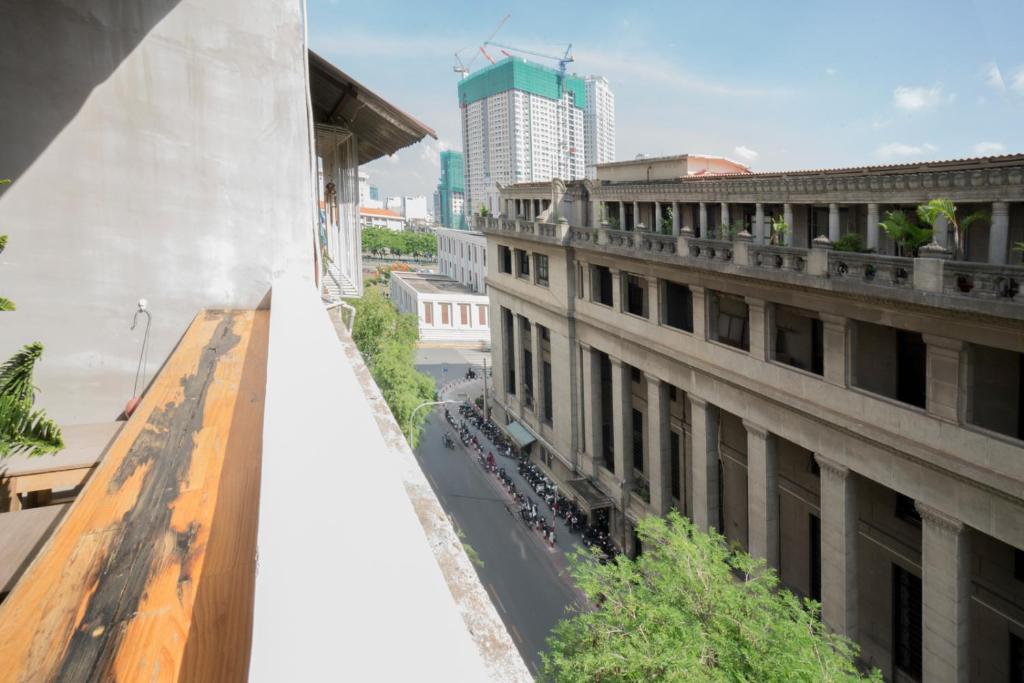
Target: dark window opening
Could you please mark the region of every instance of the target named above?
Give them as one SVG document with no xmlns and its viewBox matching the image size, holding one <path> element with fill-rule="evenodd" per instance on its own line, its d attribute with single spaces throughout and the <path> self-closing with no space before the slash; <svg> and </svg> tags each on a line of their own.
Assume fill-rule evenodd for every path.
<svg viewBox="0 0 1024 683">
<path fill-rule="evenodd" d="M 602 455 L 604 466 L 607 470 L 614 472 L 613 427 L 612 384 L 612 371 L 610 357 L 605 353 L 601 352 L 599 356 L 601 393 Z"/>
<path fill-rule="evenodd" d="M 523 349 L 523 382 L 524 388 L 523 403 L 528 407 L 533 407 L 533 376 L 532 368 L 533 356 L 530 349 Z"/>
<path fill-rule="evenodd" d="M 664 285 L 664 293 L 665 301 L 664 310 L 665 318 L 664 323 L 669 326 L 689 332 L 693 332 L 693 310 L 692 293 L 689 287 L 672 282 L 666 281 Z"/>
<path fill-rule="evenodd" d="M 744 300 L 738 297 L 726 295 L 716 292 L 711 292 L 710 297 L 712 305 L 712 339 L 745 351 L 749 351 L 749 311 L 748 306 Z"/>
<path fill-rule="evenodd" d="M 529 252 L 517 249 L 516 253 L 519 271 L 517 276 L 521 277 L 528 277 L 530 274 L 530 263 Z"/>
<path fill-rule="evenodd" d="M 920 681 L 922 674 L 922 624 L 921 579 L 898 565 L 893 565 L 893 655 L 895 667 L 914 680 Z"/>
<path fill-rule="evenodd" d="M 516 389 L 515 356 L 516 352 L 514 336 L 514 317 L 511 311 L 503 307 L 502 310 L 502 324 L 505 337 L 505 355 L 506 375 L 507 379 L 506 390 L 508 394 L 515 395 Z"/>
<path fill-rule="evenodd" d="M 1013 683 L 1024 683 L 1024 639 L 1012 633 L 1008 635 L 1010 639 L 1009 650 L 1010 659 L 1009 666 L 1010 675 L 1009 680 Z"/>
<path fill-rule="evenodd" d="M 853 320 L 852 327 L 853 385 L 862 389 L 921 408 L 925 408 L 926 394 L 926 348 L 921 334 Z"/>
<path fill-rule="evenodd" d="M 644 472 L 644 453 L 643 422 L 644 416 L 642 412 L 635 409 L 632 410 L 632 457 L 634 470 Z"/>
<path fill-rule="evenodd" d="M 594 302 L 609 306 L 613 306 L 612 278 L 610 268 L 596 265 L 592 267 L 592 299 Z"/>
<path fill-rule="evenodd" d="M 544 361 L 542 370 L 543 378 L 543 411 L 544 421 L 550 425 L 553 420 L 553 406 L 552 383 L 552 368 L 550 362 Z"/>
<path fill-rule="evenodd" d="M 1014 548 L 1014 578 L 1019 581 L 1024 581 L 1024 550 Z"/>
<path fill-rule="evenodd" d="M 920 333 L 899 330 L 897 336 L 898 362 L 898 377 L 897 400 L 923 408 L 926 404 L 926 346 Z"/>
<path fill-rule="evenodd" d="M 680 435 L 674 431 L 670 431 L 670 461 L 671 483 L 671 494 L 674 499 L 684 502 L 681 491 L 681 472 Z M 684 514 L 686 513 L 684 508 Z"/>
<path fill-rule="evenodd" d="M 916 526 L 921 526 L 921 518 L 913 499 L 908 496 L 897 493 L 896 498 L 895 513 L 896 517 Z"/>
<path fill-rule="evenodd" d="M 499 273 L 512 274 L 512 258 L 511 249 L 508 247 L 499 245 L 498 249 Z"/>
<path fill-rule="evenodd" d="M 643 278 L 630 274 L 625 275 L 626 293 L 626 312 L 636 316 L 647 317 L 647 299 L 646 282 Z"/>
<path fill-rule="evenodd" d="M 547 286 L 549 281 L 548 278 L 548 256 L 540 254 L 535 254 L 534 258 L 536 269 L 536 283 L 540 285 Z"/>
<path fill-rule="evenodd" d="M 810 531 L 809 537 L 810 545 L 810 598 L 820 603 L 821 601 L 821 537 L 820 518 L 812 514 L 809 515 Z"/>
<path fill-rule="evenodd" d="M 639 383 L 641 380 L 642 374 L 638 367 L 630 366 L 631 381 L 634 383 Z"/>
<path fill-rule="evenodd" d="M 774 347 L 772 351 L 772 360 L 822 376 L 824 355 L 823 340 L 823 323 L 812 312 L 785 306 L 774 306 Z"/>
<path fill-rule="evenodd" d="M 973 378 L 968 399 L 968 423 L 1011 437 L 1024 440 L 1024 354 L 980 345 L 969 345 L 969 360 Z"/>
</svg>

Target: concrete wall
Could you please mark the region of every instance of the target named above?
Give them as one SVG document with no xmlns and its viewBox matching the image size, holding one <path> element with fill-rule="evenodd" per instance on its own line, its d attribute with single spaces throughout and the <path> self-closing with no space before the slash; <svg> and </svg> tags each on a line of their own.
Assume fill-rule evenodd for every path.
<svg viewBox="0 0 1024 683">
<path fill-rule="evenodd" d="M 34 378 L 41 391 L 37 403 L 63 424 L 113 420 L 131 396 L 143 334 L 128 329 L 138 299 L 147 298 L 153 317 L 148 377 L 152 377 L 200 307 L 255 307 L 265 300 L 273 274 L 292 269 L 307 278 L 313 277 L 313 174 L 309 121 L 304 2 L 259 0 L 156 0 L 138 5 L 105 0 L 78 1 L 0 4 L 0 176 L 15 180 L 0 196 L 0 224 L 11 239 L 0 266 L 3 294 L 18 303 L 19 313 L 5 314 L 0 331 L 0 359 L 29 341 L 39 340 L 47 348 Z"/>
</svg>

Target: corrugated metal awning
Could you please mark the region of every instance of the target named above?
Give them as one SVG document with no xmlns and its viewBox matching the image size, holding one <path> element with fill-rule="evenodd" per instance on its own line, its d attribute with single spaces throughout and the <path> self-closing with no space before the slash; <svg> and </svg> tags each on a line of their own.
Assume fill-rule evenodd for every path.
<svg viewBox="0 0 1024 683">
<path fill-rule="evenodd" d="M 568 487 L 578 496 L 577 502 L 582 504 L 587 512 L 612 506 L 612 500 L 593 484 L 593 482 L 585 478 L 581 478 L 571 480 L 567 482 Z"/>
<path fill-rule="evenodd" d="M 523 448 L 533 443 L 536 439 L 520 422 L 514 421 L 507 426 L 507 430 L 510 436 L 519 448 Z"/>
</svg>

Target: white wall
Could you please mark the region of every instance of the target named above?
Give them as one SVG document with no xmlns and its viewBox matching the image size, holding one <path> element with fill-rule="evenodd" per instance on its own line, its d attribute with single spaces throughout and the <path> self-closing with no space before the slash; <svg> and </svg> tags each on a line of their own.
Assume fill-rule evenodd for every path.
<svg viewBox="0 0 1024 683">
<path fill-rule="evenodd" d="M 313 278 L 314 173 L 309 124 L 304 2 L 260 0 L 161 0 L 126 4 L 112 0 L 0 3 L 0 176 L 15 180 L 0 196 L 0 225 L 11 239 L 0 263 L 0 292 L 18 303 L 19 313 L 5 313 L 0 328 L 0 360 L 28 341 L 41 340 L 46 350 L 34 378 L 41 391 L 37 403 L 64 424 L 114 420 L 130 397 L 143 332 L 128 330 L 138 298 L 148 298 L 153 317 L 149 377 L 157 370 L 196 313 L 203 307 L 255 307 L 266 297 L 273 274 L 291 269 Z"/>
<path fill-rule="evenodd" d="M 481 294 L 486 293 L 486 237 L 480 232 L 451 229 L 438 229 L 438 268 L 440 272 Z"/>
<path fill-rule="evenodd" d="M 463 293 L 421 293 L 402 279 L 393 274 L 391 278 L 390 291 L 391 300 L 401 312 L 415 314 L 419 321 L 420 342 L 490 343 L 490 322 L 489 303 L 486 296 Z M 462 323 L 460 308 L 463 304 L 469 306 L 468 323 Z M 447 323 L 443 322 L 442 306 L 449 306 L 449 314 Z M 431 321 L 428 323 L 425 309 L 428 305 L 432 307 Z M 482 323 L 480 308 L 484 309 Z"/>
</svg>

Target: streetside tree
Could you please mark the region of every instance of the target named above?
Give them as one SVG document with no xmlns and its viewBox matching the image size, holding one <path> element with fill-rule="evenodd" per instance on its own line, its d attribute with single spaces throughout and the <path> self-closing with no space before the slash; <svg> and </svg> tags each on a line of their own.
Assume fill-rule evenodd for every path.
<svg viewBox="0 0 1024 683">
<path fill-rule="evenodd" d="M 592 606 L 559 623 L 548 640 L 549 651 L 542 654 L 546 676 L 558 683 L 743 681 L 756 682 L 883 681 L 878 670 L 863 675 L 854 663 L 859 650 L 853 642 L 828 630 L 819 619 L 819 603 L 799 599 L 780 586 L 776 574 L 745 553 L 731 551 L 722 535 L 702 533 L 673 509 L 666 518 L 648 517 L 637 525 L 644 552 L 634 562 L 625 557 L 604 565 L 582 550 L 571 559 L 571 572 Z"/>
</svg>

